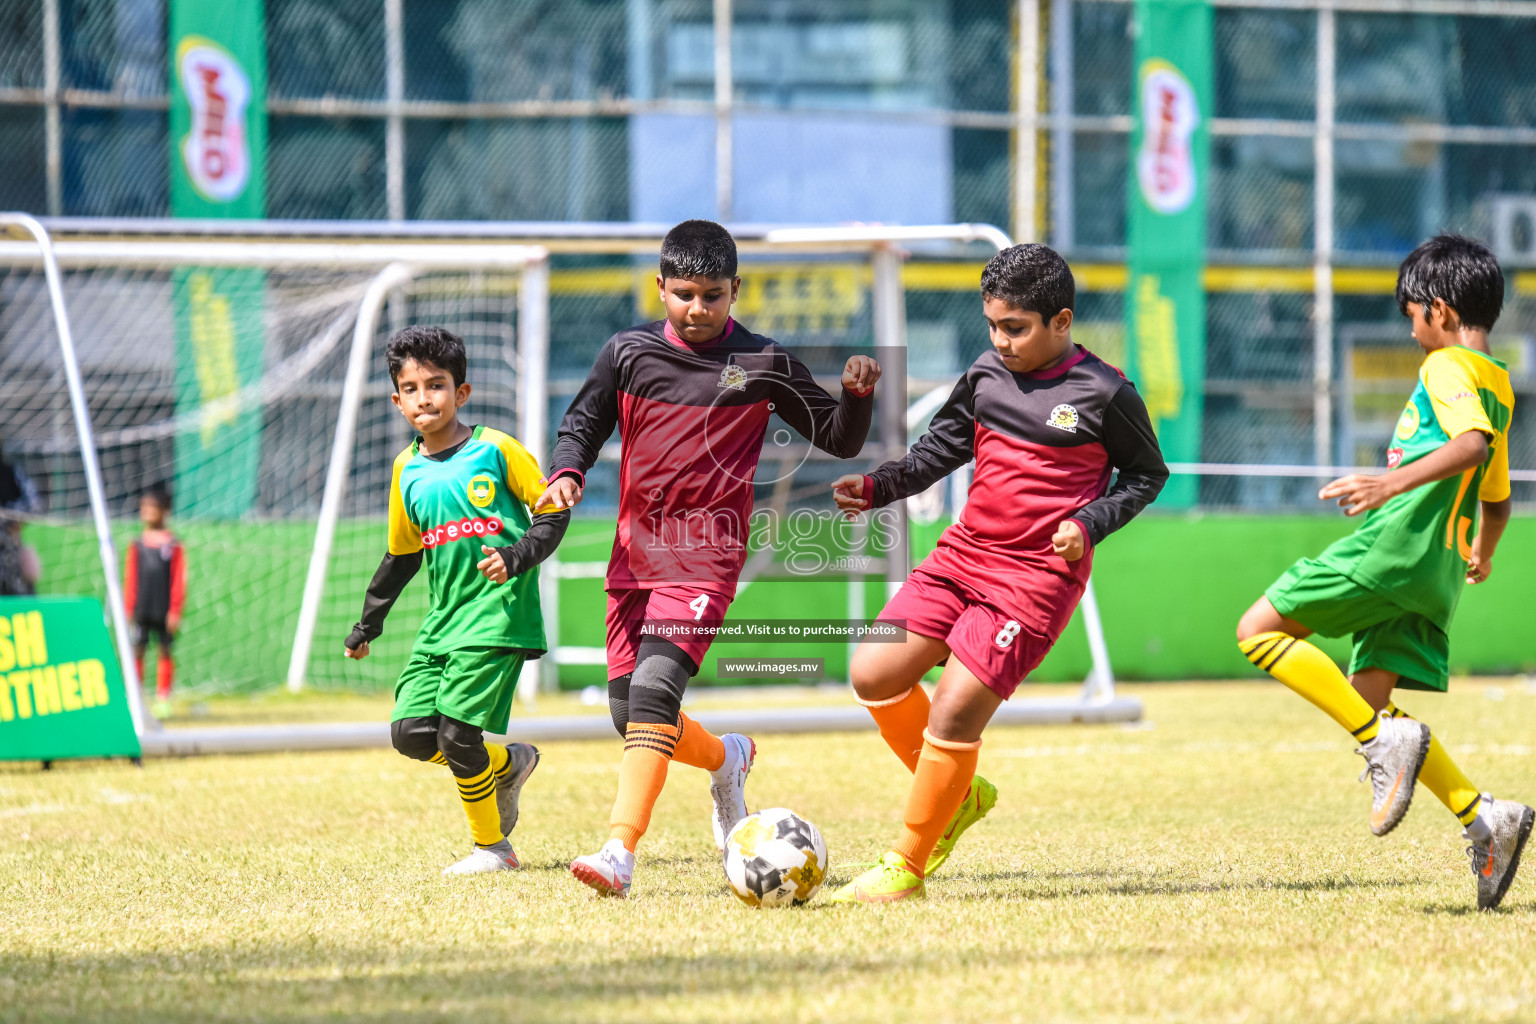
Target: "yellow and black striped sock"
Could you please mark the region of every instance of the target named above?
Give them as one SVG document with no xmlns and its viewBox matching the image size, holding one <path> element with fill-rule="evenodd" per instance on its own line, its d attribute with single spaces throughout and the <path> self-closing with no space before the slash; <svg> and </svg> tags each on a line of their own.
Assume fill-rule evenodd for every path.
<svg viewBox="0 0 1536 1024">
<path fill-rule="evenodd" d="M 484 745 L 490 760 L 491 768 L 499 785 L 503 784 L 509 779 L 511 758 L 509 749 L 503 745 L 485 741 Z"/>
<path fill-rule="evenodd" d="M 448 764 L 447 760 L 440 751 L 435 753 L 428 759 L 428 763 L 443 766 L 447 766 Z"/>
<path fill-rule="evenodd" d="M 1282 632 L 1274 631 L 1259 634 L 1239 643 L 1240 648 L 1250 661 L 1327 713 L 1362 744 L 1374 739 L 1379 731 L 1378 715 L 1350 684 L 1338 666 L 1320 650 L 1306 641 Z"/>
<path fill-rule="evenodd" d="M 1418 778 L 1453 814 L 1464 827 L 1471 824 L 1480 810 L 1482 799 L 1480 791 L 1452 760 L 1442 744 L 1432 734 L 1429 750 Z M 1384 710 L 1393 717 L 1412 717 L 1390 702 Z"/>
<path fill-rule="evenodd" d="M 487 766 L 484 770 L 469 778 L 456 778 L 460 797 L 469 822 L 474 842 L 480 846 L 490 846 L 502 841 L 504 837 L 500 830 L 500 818 L 495 799 L 496 779 L 491 767 Z"/>
</svg>

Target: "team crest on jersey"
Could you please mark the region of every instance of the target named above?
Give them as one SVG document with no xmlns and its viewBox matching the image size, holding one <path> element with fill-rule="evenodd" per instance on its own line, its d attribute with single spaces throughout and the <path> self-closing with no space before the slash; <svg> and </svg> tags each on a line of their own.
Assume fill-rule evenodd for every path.
<svg viewBox="0 0 1536 1024">
<path fill-rule="evenodd" d="M 495 481 L 488 475 L 480 474 L 471 478 L 468 485 L 468 495 L 472 505 L 482 508 L 489 506 L 493 501 L 495 496 Z"/>
<path fill-rule="evenodd" d="M 1401 440 L 1407 440 L 1413 437 L 1420 425 L 1420 416 L 1416 404 L 1410 401 L 1403 411 L 1396 428 L 1396 437 Z"/>
<path fill-rule="evenodd" d="M 1070 432 L 1076 432 L 1079 419 L 1079 415 L 1075 407 L 1069 404 L 1061 404 L 1053 408 L 1046 422 L 1049 425 Z"/>
<path fill-rule="evenodd" d="M 745 392 L 748 376 L 746 370 L 733 363 L 723 368 L 719 380 L 718 386 L 722 388 L 729 388 Z"/>
</svg>

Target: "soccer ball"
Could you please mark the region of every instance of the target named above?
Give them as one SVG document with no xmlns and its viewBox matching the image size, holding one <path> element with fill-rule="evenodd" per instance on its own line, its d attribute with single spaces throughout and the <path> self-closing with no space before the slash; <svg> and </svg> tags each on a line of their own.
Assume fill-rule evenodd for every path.
<svg viewBox="0 0 1536 1024">
<path fill-rule="evenodd" d="M 817 828 L 786 808 L 760 810 L 742 819 L 728 834 L 722 864 L 730 887 L 742 901 L 753 907 L 778 907 L 799 906 L 808 902 L 822 885 L 828 864 L 826 845 Z"/>
</svg>

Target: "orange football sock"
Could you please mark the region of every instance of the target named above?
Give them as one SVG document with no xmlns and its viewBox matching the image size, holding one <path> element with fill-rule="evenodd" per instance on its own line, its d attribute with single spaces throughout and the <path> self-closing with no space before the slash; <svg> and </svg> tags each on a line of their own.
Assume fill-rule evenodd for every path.
<svg viewBox="0 0 1536 1024">
<path fill-rule="evenodd" d="M 722 767 L 725 757 L 725 750 L 722 740 L 685 714 L 679 714 L 679 733 L 672 759 L 676 762 L 713 772 Z"/>
<path fill-rule="evenodd" d="M 938 740 L 925 730 L 923 734 L 924 742 L 914 775 L 905 815 L 905 830 L 895 849 L 906 861 L 909 868 L 920 877 L 936 844 L 964 799 L 976 771 L 981 741 L 961 742 Z"/>
<path fill-rule="evenodd" d="M 627 850 L 632 853 L 647 829 L 654 804 L 662 791 L 677 740 L 678 729 L 674 726 L 632 722 L 627 725 L 625 748 L 620 768 L 618 793 L 610 817 L 610 838 L 619 839 Z"/>
<path fill-rule="evenodd" d="M 161 700 L 168 700 L 171 695 L 174 676 L 174 662 L 171 656 L 162 651 L 157 661 L 157 697 Z"/>
<path fill-rule="evenodd" d="M 914 685 L 910 690 L 896 697 L 881 701 L 868 701 L 856 698 L 870 713 L 886 743 L 910 771 L 916 772 L 931 707 L 930 699 L 921 685 Z"/>
</svg>

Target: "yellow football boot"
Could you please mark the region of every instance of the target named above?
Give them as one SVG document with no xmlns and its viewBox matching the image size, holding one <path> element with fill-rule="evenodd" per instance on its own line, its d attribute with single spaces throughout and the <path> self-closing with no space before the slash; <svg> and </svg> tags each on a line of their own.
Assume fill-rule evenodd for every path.
<svg viewBox="0 0 1536 1024">
<path fill-rule="evenodd" d="M 858 876 L 830 897 L 833 903 L 881 903 L 925 896 L 924 880 L 910 869 L 901 855 L 895 852 L 886 852 L 872 868 Z"/>
<path fill-rule="evenodd" d="M 975 776 L 965 800 L 957 810 L 937 843 L 926 864 L 925 876 L 931 876 L 944 865 L 960 836 L 973 825 L 987 815 L 996 804 L 998 793 L 996 786 L 979 776 Z"/>
</svg>

